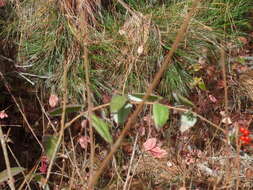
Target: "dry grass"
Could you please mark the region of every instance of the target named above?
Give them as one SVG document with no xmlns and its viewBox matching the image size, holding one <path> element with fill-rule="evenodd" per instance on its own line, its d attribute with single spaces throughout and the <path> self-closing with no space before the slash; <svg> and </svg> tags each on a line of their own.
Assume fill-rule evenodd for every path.
<svg viewBox="0 0 253 190">
<path fill-rule="evenodd" d="M 240 143 L 238 130 L 241 120 L 251 130 L 252 115 L 243 114 L 241 109 L 239 117 L 231 107 L 238 103 L 231 100 L 229 84 L 226 80 L 230 74 L 223 53 L 222 68 L 218 66 L 221 49 L 227 50 L 229 56 L 233 56 L 232 50 L 226 48 L 228 44 L 234 49 L 240 49 L 235 37 L 242 34 L 247 25 L 247 21 L 241 18 L 245 13 L 241 7 L 248 7 L 249 3 L 233 1 L 229 2 L 220 0 L 204 1 L 192 16 L 185 16 L 192 10 L 190 1 L 176 1 L 163 3 L 159 1 L 114 1 L 105 9 L 99 0 L 85 1 L 41 1 L 25 0 L 14 4 L 9 3 L 7 8 L 13 11 L 6 22 L 0 22 L 0 26 L 7 26 L 0 30 L 0 36 L 5 36 L 5 41 L 13 40 L 17 47 L 16 65 L 22 69 L 16 73 L 28 83 L 35 85 L 42 84 L 41 93 L 39 100 L 42 112 L 35 125 L 30 123 L 25 111 L 19 105 L 22 101 L 12 97 L 26 125 L 41 147 L 41 156 L 32 167 L 28 169 L 20 181 L 9 183 L 12 189 L 33 189 L 53 188 L 66 189 L 151 189 L 177 189 L 182 186 L 191 189 L 249 189 L 253 187 L 252 181 L 253 171 L 251 146 L 245 146 Z M 153 92 L 163 96 L 161 102 L 170 109 L 170 119 L 164 128 L 159 131 L 155 129 L 151 111 L 152 102 L 130 102 L 134 107 L 132 115 L 123 129 L 114 122 L 110 114 L 108 100 L 114 94 L 129 94 L 135 92 L 144 92 L 149 85 L 145 98 Z M 116 144 L 109 145 L 93 130 L 90 116 L 95 113 L 112 125 L 110 131 Z M 161 147 L 169 153 L 163 160 L 155 158 L 143 150 L 143 143 L 150 137 L 157 138 Z M 60 97 L 62 107 L 61 118 L 51 116 L 47 100 L 50 93 L 56 93 Z M 179 131 L 181 113 L 190 112 L 198 118 L 196 125 L 185 133 Z M 249 97 L 253 100 L 252 70 L 240 75 L 238 82 Z M 191 107 L 173 99 L 172 93 L 177 93 L 184 96 L 191 95 L 189 99 L 196 105 Z M 69 113 L 66 106 L 71 104 L 82 104 L 83 106 L 79 113 Z M 42 156 L 48 156 L 48 149 L 52 157 L 45 163 L 48 167 L 46 173 L 41 172 Z M 51 147 L 46 146 L 40 142 L 49 137 L 58 137 Z M 198 77 L 205 81 L 207 90 L 193 84 Z M 90 141 L 86 147 L 80 143 L 80 137 L 88 137 Z M 210 94 L 218 98 L 217 103 L 211 101 Z M 217 83 L 225 80 L 225 86 L 219 87 Z M 223 122 L 232 119 L 232 124 Z M 39 128 L 35 135 L 34 126 Z M 215 72 L 209 68 L 215 68 Z M 225 114 L 219 114 L 225 110 Z"/>
</svg>

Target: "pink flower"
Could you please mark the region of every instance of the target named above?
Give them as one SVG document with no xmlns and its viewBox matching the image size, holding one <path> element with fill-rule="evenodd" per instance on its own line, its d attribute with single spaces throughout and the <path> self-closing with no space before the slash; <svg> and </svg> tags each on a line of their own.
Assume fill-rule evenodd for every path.
<svg viewBox="0 0 253 190">
<path fill-rule="evenodd" d="M 5 111 L 5 110 L 1 111 L 0 112 L 0 119 L 8 118 L 8 116 Z M 0 1 L 1 1 L 2 0 L 0 0 Z"/>
<path fill-rule="evenodd" d="M 51 94 L 49 100 L 49 104 L 51 108 L 52 106 L 52 108 L 57 106 L 57 105 L 59 101 L 59 99 L 57 95 L 53 94 Z"/>
</svg>

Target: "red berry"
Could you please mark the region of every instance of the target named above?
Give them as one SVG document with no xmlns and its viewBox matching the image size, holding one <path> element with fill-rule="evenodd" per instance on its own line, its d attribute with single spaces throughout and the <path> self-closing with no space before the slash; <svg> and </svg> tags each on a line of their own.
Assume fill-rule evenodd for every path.
<svg viewBox="0 0 253 190">
<path fill-rule="evenodd" d="M 249 129 L 248 131 L 247 129 L 243 132 L 244 136 L 248 136 L 250 134 Z"/>
<path fill-rule="evenodd" d="M 241 141 L 245 141 L 245 136 L 240 136 L 240 139 Z"/>
<path fill-rule="evenodd" d="M 241 128 L 239 129 L 241 133 L 245 133 L 244 132 L 246 129 L 243 127 L 239 127 Z"/>
<path fill-rule="evenodd" d="M 245 135 L 244 142 L 250 143 L 249 142 L 251 141 L 250 137 L 246 136 Z"/>
</svg>

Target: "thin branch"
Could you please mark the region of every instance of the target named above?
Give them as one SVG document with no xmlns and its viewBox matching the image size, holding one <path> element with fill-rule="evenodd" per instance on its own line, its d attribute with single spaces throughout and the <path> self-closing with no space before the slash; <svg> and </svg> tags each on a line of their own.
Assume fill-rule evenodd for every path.
<svg viewBox="0 0 253 190">
<path fill-rule="evenodd" d="M 14 179 L 11 173 L 10 163 L 7 150 L 5 140 L 5 138 L 3 134 L 2 127 L 0 124 L 0 139 L 3 152 L 6 166 L 7 170 L 7 172 L 9 179 L 8 183 L 11 189 L 11 190 L 15 190 L 14 181 Z"/>
<path fill-rule="evenodd" d="M 28 121 L 28 118 L 27 120 L 26 116 L 21 108 L 21 107 L 14 96 L 13 95 L 9 86 L 9 85 L 8 81 L 7 81 L 1 71 L 0 74 L 0 75 L 3 80 L 5 87 L 9 93 L 16 105 L 24 120 L 32 134 L 36 140 L 37 142 L 40 146 L 43 152 L 44 150 L 43 146 L 37 137 Z"/>
<path fill-rule="evenodd" d="M 89 78 L 89 62 L 88 55 L 89 29 L 88 15 L 87 8 L 84 8 L 87 2 L 81 1 L 77 2 L 79 3 L 78 12 L 80 20 L 80 26 L 79 28 L 81 35 L 80 41 L 83 48 L 83 64 L 85 72 L 85 77 L 87 94 L 88 112 L 89 129 L 90 143 L 90 166 L 89 171 L 90 169 L 89 184 L 92 180 L 92 177 L 94 169 L 94 158 L 95 150 L 93 134 L 92 119 L 92 107 L 93 107 L 91 99 L 90 79 Z M 83 92 L 83 96 L 84 104 L 86 99 L 85 94 L 85 89 Z M 92 185 L 90 189 L 95 189 Z"/>
<path fill-rule="evenodd" d="M 134 159 L 137 145 L 139 134 L 138 136 L 138 132 L 135 138 L 133 149 L 130 161 L 128 170 L 127 175 L 123 188 L 123 190 L 126 190 L 130 188 L 131 184 L 132 183 L 128 183 L 130 182 L 132 177 L 133 177 L 133 175 L 131 176 L 130 174 L 132 170 L 133 164 Z"/>
<path fill-rule="evenodd" d="M 163 74 L 166 70 L 168 66 L 171 62 L 172 57 L 178 46 L 180 41 L 182 40 L 186 32 L 189 23 L 191 18 L 195 12 L 197 7 L 200 0 L 195 0 L 193 3 L 192 7 L 189 12 L 186 16 L 184 21 L 180 28 L 172 47 L 165 59 L 160 69 L 156 74 L 154 79 L 148 89 L 143 99 L 143 100 L 138 106 L 134 112 L 129 119 L 126 125 L 122 131 L 120 135 L 114 144 L 112 145 L 111 150 L 107 156 L 102 163 L 100 167 L 97 172 L 93 175 L 92 179 L 92 183 L 90 183 L 88 188 L 92 187 L 96 184 L 98 179 L 102 173 L 117 150 L 121 144 L 122 141 L 127 133 L 127 132 L 133 124 L 137 118 L 143 107 L 145 102 L 152 92 L 153 90 L 158 84 L 163 75 Z"/>
<path fill-rule="evenodd" d="M 59 132 L 59 136 L 55 146 L 55 149 L 53 151 L 52 158 L 51 158 L 46 177 L 46 180 L 44 181 L 44 185 L 47 184 L 48 179 L 49 179 L 53 164 L 58 150 L 61 143 L 62 139 L 64 135 L 65 123 L 65 115 L 66 111 L 67 97 L 67 74 L 69 62 L 67 60 L 64 64 L 63 82 L 63 109 L 61 119 L 61 127 Z"/>
</svg>

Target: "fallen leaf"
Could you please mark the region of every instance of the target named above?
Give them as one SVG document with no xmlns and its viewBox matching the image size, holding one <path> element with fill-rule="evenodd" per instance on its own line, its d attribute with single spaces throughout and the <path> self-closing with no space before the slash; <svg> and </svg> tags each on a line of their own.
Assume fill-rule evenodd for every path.
<svg viewBox="0 0 253 190">
<path fill-rule="evenodd" d="M 89 120 L 86 119 L 82 120 L 81 125 L 81 126 L 83 129 L 87 127 L 88 125 L 88 121 Z"/>
<path fill-rule="evenodd" d="M 4 110 L 0 112 L 0 119 L 8 118 L 8 116 L 5 111 L 6 110 Z"/>
<path fill-rule="evenodd" d="M 140 135 L 140 136 L 144 136 L 146 131 L 146 130 L 144 126 L 140 126 L 138 129 L 138 131 Z"/>
<path fill-rule="evenodd" d="M 83 149 L 86 149 L 88 145 L 89 142 L 90 144 L 90 138 L 87 136 L 81 136 L 78 140 L 78 141 L 80 145 Z"/>
<path fill-rule="evenodd" d="M 4 0 L 0 0 L 0 8 L 5 6 L 5 4 L 6 4 Z"/>
<path fill-rule="evenodd" d="M 242 37 L 238 37 L 238 40 L 244 44 L 245 46 L 248 42 L 247 38 L 240 36 Z"/>
<path fill-rule="evenodd" d="M 210 95 L 208 96 L 211 102 L 216 103 L 217 101 L 217 99 L 212 95 Z"/>
<path fill-rule="evenodd" d="M 154 148 L 149 151 L 154 157 L 158 158 L 162 158 L 166 157 L 167 153 L 166 150 L 160 148 L 160 147 L 156 147 Z"/>
<path fill-rule="evenodd" d="M 52 108 L 57 106 L 57 105 L 59 101 L 59 99 L 57 95 L 53 94 L 51 94 L 49 100 L 49 104 L 51 108 L 52 106 Z"/>
<path fill-rule="evenodd" d="M 147 139 L 147 140 L 143 145 L 145 151 L 149 151 L 154 148 L 155 148 L 157 140 L 156 138 L 149 138 L 151 139 Z"/>
<path fill-rule="evenodd" d="M 138 47 L 137 51 L 138 55 L 141 55 L 143 52 L 143 48 L 144 50 L 143 45 L 142 45 Z"/>
<path fill-rule="evenodd" d="M 47 172 L 48 164 L 48 160 L 47 156 L 42 156 L 40 160 L 41 164 L 40 168 L 39 169 L 42 174 L 46 174 Z"/>
</svg>

